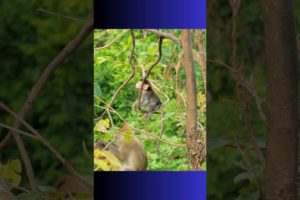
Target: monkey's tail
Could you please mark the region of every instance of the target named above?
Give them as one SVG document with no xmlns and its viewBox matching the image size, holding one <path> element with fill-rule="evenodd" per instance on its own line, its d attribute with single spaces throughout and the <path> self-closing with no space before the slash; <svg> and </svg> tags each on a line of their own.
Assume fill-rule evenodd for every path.
<svg viewBox="0 0 300 200">
<path fill-rule="evenodd" d="M 156 149 L 158 156 L 160 153 L 159 148 L 161 137 L 162 139 L 162 135 L 164 130 L 164 117 L 163 106 L 161 106 L 161 127 L 160 131 L 159 140 L 157 142 Z"/>
</svg>

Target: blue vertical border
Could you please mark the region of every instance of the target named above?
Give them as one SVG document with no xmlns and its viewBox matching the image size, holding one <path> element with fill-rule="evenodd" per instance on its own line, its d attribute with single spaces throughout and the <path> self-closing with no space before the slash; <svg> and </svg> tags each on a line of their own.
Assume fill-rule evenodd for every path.
<svg viewBox="0 0 300 200">
<path fill-rule="evenodd" d="M 166 200 L 206 200 L 206 173 L 199 171 L 166 172 L 158 172 L 150 171 L 148 172 L 95 172 L 95 187 L 94 191 L 96 200 Z"/>
<path fill-rule="evenodd" d="M 95 28 L 101 29 L 106 28 L 130 28 L 134 29 L 143 28 L 178 29 L 206 29 L 206 0 L 126 0 L 94 0 L 94 6 Z"/>
</svg>

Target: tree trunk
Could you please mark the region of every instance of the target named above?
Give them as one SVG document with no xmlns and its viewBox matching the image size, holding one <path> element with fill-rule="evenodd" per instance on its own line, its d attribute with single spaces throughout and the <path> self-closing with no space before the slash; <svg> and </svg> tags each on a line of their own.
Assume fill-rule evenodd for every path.
<svg viewBox="0 0 300 200">
<path fill-rule="evenodd" d="M 193 170 L 201 170 L 200 161 L 200 142 L 198 142 L 199 138 L 199 134 L 197 131 L 197 101 L 196 82 L 196 78 L 194 61 L 192 53 L 192 43 L 190 30 L 183 30 L 181 38 L 182 39 L 183 55 L 182 61 L 184 68 L 186 76 L 187 105 L 186 128 L 187 149 L 190 160 L 192 164 Z"/>
<path fill-rule="evenodd" d="M 297 154 L 298 110 L 298 88 L 296 42 L 292 4 L 292 0 L 281 0 L 277 1 L 261 0 L 264 16 L 265 43 L 267 64 L 267 79 L 268 83 L 267 92 L 267 148 L 264 193 L 266 200 L 296 200 L 296 176 Z"/>
</svg>

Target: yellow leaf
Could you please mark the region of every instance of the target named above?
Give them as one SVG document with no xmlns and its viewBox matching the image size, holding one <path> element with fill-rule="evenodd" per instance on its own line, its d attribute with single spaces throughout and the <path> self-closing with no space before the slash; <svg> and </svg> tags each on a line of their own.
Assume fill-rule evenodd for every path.
<svg viewBox="0 0 300 200">
<path fill-rule="evenodd" d="M 110 171 L 110 169 L 108 165 L 104 162 L 102 161 L 104 160 L 98 159 L 94 159 L 94 163 L 96 166 L 95 171 L 101 170 L 104 171 Z"/>
<path fill-rule="evenodd" d="M 102 151 L 103 155 L 103 156 L 107 158 L 111 164 L 112 165 L 117 166 L 115 167 L 120 167 L 121 165 L 121 163 L 117 157 L 112 153 L 108 151 Z"/>
<path fill-rule="evenodd" d="M 94 152 L 94 157 L 98 158 L 102 156 L 102 154 L 100 150 L 99 149 L 95 149 Z"/>
<path fill-rule="evenodd" d="M 103 125 L 107 128 L 108 128 L 110 123 L 109 119 L 105 119 L 104 121 L 103 119 Z"/>
<path fill-rule="evenodd" d="M 13 160 L 8 163 L 10 164 L 8 164 L 10 168 L 16 172 L 20 173 L 21 171 L 21 166 L 22 168 L 21 163 L 20 161 L 16 159 L 17 160 Z"/>
</svg>

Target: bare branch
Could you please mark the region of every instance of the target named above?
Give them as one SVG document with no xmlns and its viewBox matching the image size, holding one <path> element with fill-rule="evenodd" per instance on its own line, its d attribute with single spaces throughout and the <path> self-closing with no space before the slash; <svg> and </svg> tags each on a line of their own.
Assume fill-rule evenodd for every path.
<svg viewBox="0 0 300 200">
<path fill-rule="evenodd" d="M 116 91 L 109 102 L 107 106 L 110 107 L 117 96 L 121 90 L 121 89 L 125 87 L 128 82 L 134 77 L 135 73 L 135 67 L 133 63 L 134 54 L 135 50 L 135 37 L 133 29 L 132 31 L 131 29 L 132 46 L 131 52 L 129 60 L 129 62 L 131 66 L 132 70 L 130 75 L 129 76 L 121 85 Z M 103 117 L 103 115 L 107 112 L 106 108 L 105 110 L 102 114 L 101 117 Z"/>
<path fill-rule="evenodd" d="M 154 29 L 142 29 L 144 30 L 155 34 L 159 36 L 159 37 L 163 37 L 164 38 L 169 39 L 181 46 L 182 46 L 182 43 L 180 39 L 175 36 L 171 34 L 162 32 Z"/>
<path fill-rule="evenodd" d="M 149 76 L 153 68 L 160 62 L 162 55 L 162 49 L 163 37 L 161 36 L 160 35 L 159 40 L 158 49 L 159 55 L 158 59 L 151 65 L 147 71 L 146 75 L 143 78 L 142 84 L 139 90 L 138 99 L 138 111 L 140 111 L 144 112 L 141 108 L 141 102 L 140 102 L 141 100 L 142 92 L 145 81 Z"/>
<path fill-rule="evenodd" d="M 218 65 L 224 67 L 232 72 L 236 73 L 237 72 L 239 71 L 237 70 L 236 70 L 231 66 L 227 64 L 222 61 L 215 59 L 207 59 L 207 61 Z"/>
<path fill-rule="evenodd" d="M 157 141 L 160 141 L 161 143 L 165 143 L 170 145 L 171 146 L 183 148 L 186 148 L 186 145 L 184 144 L 178 144 L 172 143 L 166 140 L 164 140 L 153 134 L 144 130 L 140 129 L 138 129 L 129 124 L 117 111 L 110 106 L 103 100 L 100 98 L 96 96 L 95 97 L 107 106 L 110 111 L 118 116 L 121 120 L 123 122 L 127 124 L 131 127 L 131 129 L 136 131 L 137 132 L 141 132 L 141 133 L 151 137 L 151 139 L 153 139 Z"/>
<path fill-rule="evenodd" d="M 31 162 L 24 144 L 19 134 L 13 131 L 12 130 L 12 134 L 15 140 L 18 147 L 21 158 L 24 165 L 26 174 L 31 188 L 33 191 L 37 191 L 38 190 L 34 174 Z M 0 103 L 0 107 L 7 112 L 11 111 L 1 102 Z M 14 126 L 13 128 L 15 128 Z"/>
<path fill-rule="evenodd" d="M 128 29 L 127 29 L 123 31 L 118 35 L 113 39 L 115 40 L 113 40 L 109 43 L 105 45 L 100 47 L 96 47 L 95 50 L 100 50 L 108 47 L 118 40 L 130 30 Z"/>
<path fill-rule="evenodd" d="M 240 5 L 240 0 L 230 0 L 230 1 L 232 8 L 232 24 L 231 45 L 232 45 L 231 62 L 232 68 L 237 71 L 237 73 L 233 73 L 234 76 L 236 81 L 236 86 L 238 94 L 239 101 L 241 102 L 244 114 L 244 117 L 246 128 L 250 143 L 251 143 L 257 156 L 260 161 L 263 168 L 265 167 L 265 160 L 264 156 L 257 143 L 255 139 L 255 135 L 253 129 L 250 117 L 248 116 L 250 115 L 249 110 L 249 105 L 248 98 L 249 98 L 244 89 L 240 87 L 242 78 L 243 77 L 239 69 L 238 68 L 238 63 L 237 42 L 237 16 L 239 11 Z"/>
<path fill-rule="evenodd" d="M 85 184 L 90 187 L 92 187 L 92 184 L 83 178 L 65 158 L 51 145 L 48 141 L 44 139 L 40 133 L 36 130 L 28 123 L 9 108 L 7 106 L 0 102 L 0 107 L 11 115 L 18 121 L 22 124 L 31 132 L 35 135 L 37 140 L 51 151 L 56 158 L 62 163 L 69 172 Z M 14 130 L 13 133 L 14 134 L 15 134 Z"/>
<path fill-rule="evenodd" d="M 93 16 L 86 24 L 77 36 L 70 42 L 66 46 L 50 63 L 43 72 L 38 81 L 33 87 L 28 97 L 20 110 L 17 115 L 21 119 L 25 119 L 27 114 L 31 109 L 33 103 L 44 86 L 45 86 L 53 72 L 76 48 L 80 45 L 93 29 Z M 19 134 L 18 134 L 13 131 L 10 131 L 0 144 L 0 151 L 10 140 L 12 134 L 15 139 L 18 146 L 21 157 L 24 164 L 27 175 L 31 187 L 34 191 L 38 189 L 37 188 L 33 172 L 31 163 L 25 148 L 22 140 Z M 16 129 L 20 128 L 21 124 L 20 121 L 15 119 L 12 127 Z"/>
<path fill-rule="evenodd" d="M 37 82 L 32 88 L 28 96 L 28 97 L 22 107 L 18 113 L 18 117 L 19 116 L 23 119 L 25 119 L 27 114 L 31 110 L 32 106 L 41 90 L 42 90 L 57 67 L 59 67 L 62 62 L 69 56 L 74 52 L 90 33 L 93 29 L 93 17 L 89 20 L 88 20 L 86 24 L 76 37 L 66 45 L 64 49 L 51 61 L 45 69 Z M 9 132 L 5 138 L 1 141 L 0 146 L 0 151 L 3 149 L 10 140 L 12 132 L 13 131 L 9 131 Z M 18 129 L 21 125 L 19 121 L 14 121 L 13 126 L 14 128 Z"/>
<path fill-rule="evenodd" d="M 0 127 L 2 127 L 15 132 L 23 135 L 33 139 L 37 140 L 39 139 L 35 136 L 31 134 L 20 130 L 7 125 L 2 123 L 0 123 Z"/>
<path fill-rule="evenodd" d="M 49 15 L 55 16 L 57 17 L 64 18 L 70 20 L 84 22 L 84 20 L 79 18 L 70 16 L 64 15 L 54 12 L 47 10 L 41 7 L 40 6 L 37 10 L 37 11 L 45 13 Z"/>
</svg>

